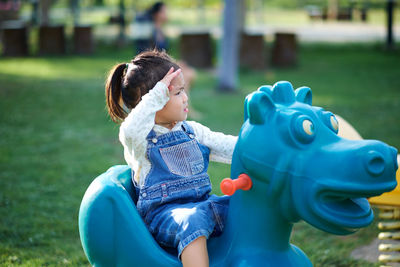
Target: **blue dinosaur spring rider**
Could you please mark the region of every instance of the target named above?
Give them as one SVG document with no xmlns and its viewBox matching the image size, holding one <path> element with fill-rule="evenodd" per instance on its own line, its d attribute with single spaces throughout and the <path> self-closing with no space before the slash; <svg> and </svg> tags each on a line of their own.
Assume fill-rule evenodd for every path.
<svg viewBox="0 0 400 267">
<path fill-rule="evenodd" d="M 294 91 L 290 82 L 279 82 L 272 86 L 263 86 L 246 97 L 244 108 L 244 120 L 234 152 L 231 169 L 231 179 L 224 179 L 220 187 L 225 194 L 232 194 L 227 224 L 223 234 L 208 241 L 210 266 L 313 266 L 306 255 L 297 247 L 289 243 L 293 223 L 303 220 L 321 230 L 340 235 L 346 235 L 370 224 L 373 219 L 373 213 L 366 198 L 382 194 L 396 187 L 395 173 L 397 168 L 396 149 L 379 141 L 371 140 L 349 140 L 338 136 L 338 122 L 332 113 L 311 105 L 312 96 L 310 88 L 302 87 Z M 135 207 L 135 192 L 131 180 L 131 169 L 127 166 L 114 166 L 94 180 L 85 193 L 79 212 L 79 231 L 84 250 L 91 264 L 95 266 L 182 266 L 176 257 L 162 249 L 151 236 Z"/>
</svg>

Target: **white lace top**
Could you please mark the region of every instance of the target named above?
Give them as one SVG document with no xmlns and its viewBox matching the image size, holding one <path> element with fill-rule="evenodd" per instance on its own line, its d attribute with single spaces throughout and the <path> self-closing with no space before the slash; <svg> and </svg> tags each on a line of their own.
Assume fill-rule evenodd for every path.
<svg viewBox="0 0 400 267">
<path fill-rule="evenodd" d="M 151 164 L 146 155 L 147 145 L 146 137 L 153 128 L 157 136 L 163 134 L 181 129 L 182 122 L 178 122 L 171 130 L 165 127 L 155 124 L 155 118 L 156 112 L 162 109 L 169 99 L 169 91 L 167 86 L 163 82 L 158 82 L 155 87 L 146 94 L 139 103 L 128 115 L 120 126 L 119 138 L 124 148 L 124 156 L 127 163 L 135 172 L 135 180 L 139 185 L 143 185 L 145 179 L 151 168 Z M 210 149 L 210 160 L 230 164 L 235 144 L 237 140 L 237 136 L 228 135 L 218 132 L 214 132 L 199 123 L 192 121 L 186 121 L 194 130 L 196 140 Z"/>
</svg>

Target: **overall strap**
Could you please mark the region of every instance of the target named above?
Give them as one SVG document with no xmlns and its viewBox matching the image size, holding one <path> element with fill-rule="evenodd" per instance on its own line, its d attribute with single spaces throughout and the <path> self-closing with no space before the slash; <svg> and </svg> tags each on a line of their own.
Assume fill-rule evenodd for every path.
<svg viewBox="0 0 400 267">
<path fill-rule="evenodd" d="M 184 132 L 188 135 L 195 135 L 194 132 L 193 128 L 185 121 L 183 121 L 181 127 Z M 152 139 L 157 137 L 157 136 L 154 130 L 152 129 L 149 133 L 146 138 L 146 140 L 151 141 Z"/>
<path fill-rule="evenodd" d="M 185 121 L 183 121 L 182 124 L 183 131 L 187 133 L 188 135 L 190 134 L 195 135 L 193 128 Z"/>
<path fill-rule="evenodd" d="M 156 137 L 156 134 L 154 130 L 152 128 L 151 130 L 147 136 L 146 139 L 149 140 L 150 140 Z"/>
</svg>

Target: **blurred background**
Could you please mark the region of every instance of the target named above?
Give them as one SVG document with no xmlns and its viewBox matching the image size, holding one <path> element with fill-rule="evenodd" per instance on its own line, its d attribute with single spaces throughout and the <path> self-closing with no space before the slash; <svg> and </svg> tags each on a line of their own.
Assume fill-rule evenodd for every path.
<svg viewBox="0 0 400 267">
<path fill-rule="evenodd" d="M 150 11 L 155 1 L 111 0 L 20 0 L 0 0 L 0 266 L 89 266 L 80 244 L 78 228 L 78 213 L 80 202 L 86 189 L 92 180 L 113 165 L 125 164 L 122 147 L 118 140 L 118 126 L 109 119 L 105 110 L 104 83 L 108 70 L 116 63 L 129 62 L 144 45 L 164 48 L 184 66 L 191 82 L 190 100 L 193 111 L 188 116 L 216 131 L 237 135 L 243 121 L 243 103 L 245 96 L 264 84 L 272 84 L 280 80 L 289 80 L 295 87 L 308 86 L 313 90 L 313 104 L 327 109 L 346 118 L 364 138 L 381 140 L 400 149 L 400 23 L 399 2 L 390 0 L 199 0 L 195 1 L 173 0 L 165 2 L 162 16 L 157 19 Z M 304 250 L 315 266 L 379 266 L 374 255 L 369 263 L 365 254 L 377 255 L 377 250 L 372 249 L 357 257 L 351 252 L 374 241 L 378 233 L 375 223 L 353 235 L 339 237 L 324 233 L 304 223 L 295 226 L 292 242 Z M 209 170 L 215 193 L 220 194 L 219 182 L 230 175 L 230 166 L 212 163 Z"/>
</svg>

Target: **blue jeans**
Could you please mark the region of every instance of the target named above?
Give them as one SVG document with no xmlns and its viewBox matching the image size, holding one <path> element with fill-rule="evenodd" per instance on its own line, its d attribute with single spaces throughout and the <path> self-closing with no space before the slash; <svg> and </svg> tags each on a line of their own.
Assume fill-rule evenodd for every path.
<svg viewBox="0 0 400 267">
<path fill-rule="evenodd" d="M 184 121 L 181 130 L 171 132 L 158 136 L 152 130 L 147 137 L 147 156 L 151 163 L 152 168 L 146 178 L 144 184 L 139 190 L 137 209 L 157 242 L 161 245 L 167 247 L 178 248 L 178 258 L 185 247 L 200 236 L 208 237 L 220 235 L 223 231 L 228 210 L 229 196 L 222 196 L 210 195 L 211 185 L 207 171 L 209 160 L 209 148 L 197 142 L 192 128 Z"/>
</svg>

